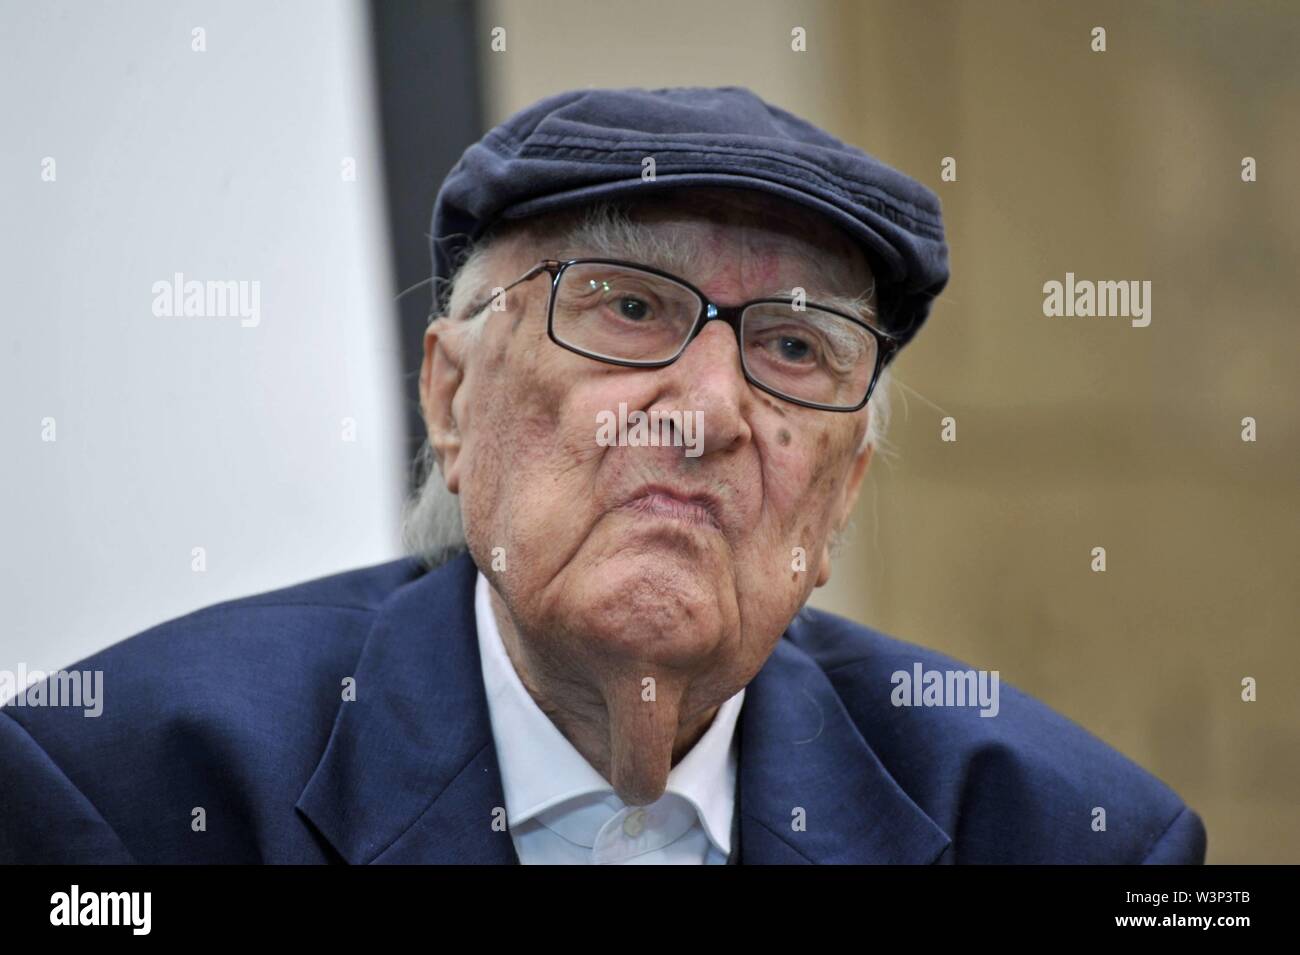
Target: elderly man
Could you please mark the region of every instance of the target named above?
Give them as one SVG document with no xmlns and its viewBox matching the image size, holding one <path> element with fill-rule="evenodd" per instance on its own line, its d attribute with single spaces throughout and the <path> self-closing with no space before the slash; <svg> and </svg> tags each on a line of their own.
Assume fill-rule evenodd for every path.
<svg viewBox="0 0 1300 955">
<path fill-rule="evenodd" d="M 438 306 L 428 328 L 418 391 L 428 432 L 422 485 L 406 517 L 411 558 L 205 609 L 113 647 L 80 666 L 104 671 L 106 707 L 98 720 L 63 709 L 9 708 L 0 717 L 0 860 L 666 863 L 1201 862 L 1206 842 L 1201 820 L 1165 785 L 1043 705 L 945 657 L 805 606 L 812 590 L 830 579 L 832 546 L 848 521 L 883 426 L 888 364 L 919 330 L 948 276 L 938 200 L 917 183 L 742 89 L 582 90 L 546 99 L 509 120 L 467 151 L 438 194 L 432 227 Z"/>
</svg>

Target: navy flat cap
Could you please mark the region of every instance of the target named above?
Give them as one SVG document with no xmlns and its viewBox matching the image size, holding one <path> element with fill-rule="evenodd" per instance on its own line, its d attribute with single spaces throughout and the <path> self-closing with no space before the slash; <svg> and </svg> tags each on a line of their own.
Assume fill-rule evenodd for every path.
<svg viewBox="0 0 1300 955">
<path fill-rule="evenodd" d="M 948 258 L 938 197 L 920 183 L 741 87 L 656 89 L 584 89 L 548 97 L 510 117 L 465 151 L 442 185 L 433 208 L 431 243 L 435 288 L 444 285 L 467 245 L 498 221 L 551 212 L 597 199 L 643 195 L 647 190 L 695 185 L 743 187 L 782 197 L 820 212 L 859 241 L 875 273 L 882 322 L 906 344 L 919 330 L 948 279 Z M 654 157 L 655 180 L 642 179 L 644 157 Z"/>
</svg>

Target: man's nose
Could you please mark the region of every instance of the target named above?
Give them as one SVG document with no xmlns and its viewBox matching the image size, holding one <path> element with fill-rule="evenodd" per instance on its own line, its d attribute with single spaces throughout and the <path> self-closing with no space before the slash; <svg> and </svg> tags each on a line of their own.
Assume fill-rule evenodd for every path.
<svg viewBox="0 0 1300 955">
<path fill-rule="evenodd" d="M 752 434 L 747 418 L 753 407 L 753 395 L 743 371 L 737 338 L 733 329 L 725 321 L 709 321 L 676 362 L 663 370 L 667 385 L 655 404 L 666 410 L 702 411 L 701 455 L 730 450 L 740 446 L 751 439 Z"/>
</svg>

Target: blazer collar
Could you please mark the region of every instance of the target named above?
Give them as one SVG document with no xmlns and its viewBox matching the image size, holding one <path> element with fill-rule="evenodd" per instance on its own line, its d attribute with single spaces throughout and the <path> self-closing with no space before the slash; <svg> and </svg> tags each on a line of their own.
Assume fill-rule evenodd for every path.
<svg viewBox="0 0 1300 955">
<path fill-rule="evenodd" d="M 740 852 L 735 861 L 741 864 L 929 864 L 937 861 L 952 839 L 905 793 L 863 738 L 827 675 L 812 658 L 787 637 L 806 622 L 797 617 L 749 686 L 741 715 L 739 773 Z"/>
<path fill-rule="evenodd" d="M 505 802 L 497 766 L 479 660 L 473 614 L 473 585 L 477 569 L 468 554 L 464 554 L 398 589 L 381 607 L 356 664 L 356 700 L 342 702 L 323 756 L 296 805 L 348 863 L 509 863 L 518 861 L 505 822 Z"/>
<path fill-rule="evenodd" d="M 475 564 L 467 553 L 399 588 L 379 609 L 356 666 L 356 700 L 342 702 L 323 755 L 295 806 L 348 863 L 518 863 L 505 822 L 505 804 L 482 677 L 474 615 Z M 737 783 L 739 846 L 733 846 L 733 858 L 741 863 L 934 862 L 951 840 L 899 787 L 860 735 L 826 675 L 808 655 L 784 637 L 747 689 L 740 717 L 740 764 Z"/>
</svg>

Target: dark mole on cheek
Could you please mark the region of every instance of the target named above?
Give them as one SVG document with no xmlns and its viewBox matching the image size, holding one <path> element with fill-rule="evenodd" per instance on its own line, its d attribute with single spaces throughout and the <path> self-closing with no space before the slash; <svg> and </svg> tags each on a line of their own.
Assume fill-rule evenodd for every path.
<svg viewBox="0 0 1300 955">
<path fill-rule="evenodd" d="M 779 429 L 777 437 L 780 445 L 785 446 L 789 445 L 791 438 L 790 432 L 783 427 Z"/>
</svg>

